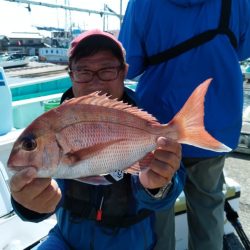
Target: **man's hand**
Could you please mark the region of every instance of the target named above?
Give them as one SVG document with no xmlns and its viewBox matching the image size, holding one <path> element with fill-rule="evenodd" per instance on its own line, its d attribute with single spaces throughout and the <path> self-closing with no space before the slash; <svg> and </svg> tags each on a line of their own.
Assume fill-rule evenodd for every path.
<svg viewBox="0 0 250 250">
<path fill-rule="evenodd" d="M 154 151 L 153 156 L 154 156 L 152 160 L 145 170 L 142 170 L 139 175 L 140 182 L 145 188 L 150 189 L 159 188 L 164 186 L 170 182 L 173 176 L 180 166 L 181 158 L 181 145 L 175 141 L 162 137 L 157 139 L 158 148 Z"/>
<path fill-rule="evenodd" d="M 55 211 L 55 209 L 61 198 L 61 191 L 58 186 L 56 182 L 52 179 L 48 178 L 36 178 L 36 170 L 30 167 L 15 174 L 10 180 L 10 188 L 13 199 L 26 208 L 39 213 L 51 213 Z"/>
</svg>

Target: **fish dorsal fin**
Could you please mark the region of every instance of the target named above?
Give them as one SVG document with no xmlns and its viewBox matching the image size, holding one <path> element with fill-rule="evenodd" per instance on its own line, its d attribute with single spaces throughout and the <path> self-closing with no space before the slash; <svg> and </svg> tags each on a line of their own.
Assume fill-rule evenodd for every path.
<svg viewBox="0 0 250 250">
<path fill-rule="evenodd" d="M 100 92 L 94 92 L 88 95 L 76 98 L 73 98 L 68 101 L 65 101 L 61 106 L 66 105 L 64 104 L 71 105 L 81 105 L 83 104 L 88 105 L 92 105 L 104 107 L 112 109 L 121 110 L 130 114 L 134 115 L 147 121 L 149 121 L 154 124 L 154 123 L 159 124 L 155 117 L 143 110 L 136 107 L 134 107 L 128 104 L 123 102 L 116 99 L 111 99 L 107 94 L 101 95 L 100 96 Z"/>
</svg>

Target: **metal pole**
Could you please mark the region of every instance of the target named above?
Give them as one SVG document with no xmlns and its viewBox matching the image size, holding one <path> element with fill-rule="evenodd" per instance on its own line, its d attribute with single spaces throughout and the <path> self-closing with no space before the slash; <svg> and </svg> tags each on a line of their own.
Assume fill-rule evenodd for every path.
<svg viewBox="0 0 250 250">
<path fill-rule="evenodd" d="M 53 4 L 43 2 L 39 2 L 27 0 L 3 0 L 5 1 L 17 3 L 21 3 L 26 4 L 35 5 L 47 7 L 54 8 L 60 8 L 71 11 L 88 12 L 86 13 L 92 14 L 107 15 L 118 16 L 119 18 L 123 18 L 118 14 L 117 14 L 107 11 L 99 11 L 87 9 L 84 9 L 76 7 L 67 6 L 63 5 Z"/>
<path fill-rule="evenodd" d="M 102 19 L 103 17 L 103 31 L 105 31 L 105 14 L 103 14 Z M 104 2 L 104 11 L 105 13 L 106 8 L 106 4 Z"/>
<path fill-rule="evenodd" d="M 120 27 L 121 29 L 122 21 L 122 1 L 124 0 L 120 0 Z"/>
</svg>

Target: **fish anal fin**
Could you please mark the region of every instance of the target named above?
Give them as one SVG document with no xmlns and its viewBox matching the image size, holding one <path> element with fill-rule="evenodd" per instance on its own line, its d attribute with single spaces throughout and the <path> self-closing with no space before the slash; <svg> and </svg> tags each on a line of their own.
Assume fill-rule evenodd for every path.
<svg viewBox="0 0 250 250">
<path fill-rule="evenodd" d="M 76 180 L 80 182 L 81 182 L 92 185 L 111 185 L 112 183 L 107 180 L 104 176 L 90 176 L 88 177 L 81 177 L 74 180 Z"/>
<path fill-rule="evenodd" d="M 201 148 L 218 152 L 226 152 L 231 151 L 231 149 L 211 136 L 205 129 L 204 124 L 204 103 L 206 92 L 212 80 L 211 78 L 206 80 L 202 83 L 195 89 L 182 108 L 168 124 L 164 125 L 167 134 L 166 136 L 178 141 L 178 142 L 195 146 Z"/>
</svg>

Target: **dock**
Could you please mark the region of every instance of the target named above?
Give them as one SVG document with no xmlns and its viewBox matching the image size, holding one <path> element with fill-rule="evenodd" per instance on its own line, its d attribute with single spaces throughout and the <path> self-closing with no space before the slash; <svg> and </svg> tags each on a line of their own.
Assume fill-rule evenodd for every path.
<svg viewBox="0 0 250 250">
<path fill-rule="evenodd" d="M 250 154 L 246 154 L 242 153 L 233 152 L 228 154 L 225 164 L 224 168 L 224 172 L 225 176 L 231 178 L 239 184 L 241 189 L 239 201 L 239 208 L 238 213 L 239 217 L 238 219 L 241 224 L 244 231 L 249 240 L 250 238 L 250 198 L 249 194 L 250 180 Z M 236 232 L 235 232 L 231 239 L 233 240 L 231 246 L 230 250 L 244 250 L 245 248 L 239 244 L 241 242 Z M 238 242 L 236 239 L 234 238 L 238 238 Z"/>
<path fill-rule="evenodd" d="M 248 122 L 243 122 L 242 126 L 241 133 L 239 140 L 238 148 L 235 151 L 239 153 L 243 153 L 248 154 L 250 155 L 250 123 Z"/>
<path fill-rule="evenodd" d="M 12 78 L 16 77 L 21 78 L 33 78 L 49 76 L 55 76 L 65 74 L 67 74 L 67 65 L 63 65 L 50 63 L 38 62 L 29 62 L 28 66 L 13 68 L 5 69 L 5 72 L 8 77 Z"/>
</svg>

